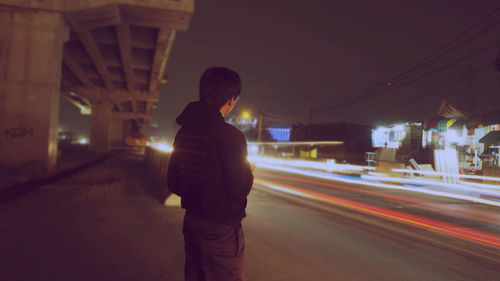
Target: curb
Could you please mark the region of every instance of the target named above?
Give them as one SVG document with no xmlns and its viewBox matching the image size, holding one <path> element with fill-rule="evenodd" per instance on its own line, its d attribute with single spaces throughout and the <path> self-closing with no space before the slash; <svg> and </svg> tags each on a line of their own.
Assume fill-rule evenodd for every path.
<svg viewBox="0 0 500 281">
<path fill-rule="evenodd" d="M 11 186 L 1 190 L 0 193 L 0 204 L 4 204 L 17 199 L 45 185 L 51 184 L 56 182 L 62 179 L 70 176 L 78 172 L 82 171 L 107 159 L 111 157 L 111 154 L 107 154 L 102 156 L 101 156 L 96 159 L 91 161 L 69 169 L 61 171 L 57 173 L 44 178 L 29 181 Z"/>
</svg>

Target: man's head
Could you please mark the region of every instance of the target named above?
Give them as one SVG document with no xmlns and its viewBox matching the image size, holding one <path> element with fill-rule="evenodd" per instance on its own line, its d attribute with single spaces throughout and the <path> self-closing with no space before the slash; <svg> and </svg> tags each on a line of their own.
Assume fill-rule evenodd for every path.
<svg viewBox="0 0 500 281">
<path fill-rule="evenodd" d="M 221 67 L 213 67 L 206 70 L 203 74 L 200 80 L 199 91 L 199 98 L 201 102 L 214 105 L 219 108 L 222 115 L 225 116 L 231 111 L 240 95 L 241 87 L 241 81 L 239 75 L 235 72 L 227 68 Z"/>
</svg>

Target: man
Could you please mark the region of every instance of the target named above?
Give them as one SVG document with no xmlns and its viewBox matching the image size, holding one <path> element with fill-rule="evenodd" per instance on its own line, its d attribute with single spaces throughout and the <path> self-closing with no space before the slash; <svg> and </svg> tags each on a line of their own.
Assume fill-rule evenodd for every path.
<svg viewBox="0 0 500 281">
<path fill-rule="evenodd" d="M 224 122 L 223 117 L 230 113 L 239 98 L 241 87 L 241 80 L 237 73 L 226 68 L 214 67 L 206 70 L 200 79 L 199 94 L 199 101 L 188 104 L 176 121 L 181 126 L 174 140 L 174 150 L 171 156 L 168 171 L 168 189 L 181 197 L 181 206 L 186 210 L 183 227 L 185 246 L 185 280 L 194 281 L 230 281 L 243 280 L 244 270 L 244 238 L 240 221 L 245 217 L 247 198 L 253 183 L 252 167 L 247 160 L 247 152 L 245 136 L 235 127 Z"/>
</svg>

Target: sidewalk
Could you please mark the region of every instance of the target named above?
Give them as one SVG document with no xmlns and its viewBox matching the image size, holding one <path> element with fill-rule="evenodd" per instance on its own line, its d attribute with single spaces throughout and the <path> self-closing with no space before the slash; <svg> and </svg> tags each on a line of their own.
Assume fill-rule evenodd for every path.
<svg viewBox="0 0 500 281">
<path fill-rule="evenodd" d="M 47 175 L 43 172 L 43 168 L 41 164 L 37 162 L 30 162 L 23 166 L 15 168 L 8 168 L 4 166 L 0 166 L 0 192 L 8 189 L 12 187 L 21 185 L 32 182 L 46 179 Z M 67 145 L 69 146 L 60 147 L 57 163 L 56 171 L 53 171 L 55 175 L 60 174 L 77 169 L 80 167 L 98 160 L 103 157 L 103 155 L 95 152 L 89 151 L 87 147 L 76 145 Z"/>
<path fill-rule="evenodd" d="M 183 270 L 184 258 L 181 228 L 183 213 L 183 209 L 164 207 L 148 193 L 143 177 L 144 167 L 142 159 L 136 156 L 115 155 L 111 158 L 78 174 L 66 178 L 52 185 L 45 186 L 9 203 L 0 205 L 0 281 L 69 280 L 183 280 Z"/>
</svg>

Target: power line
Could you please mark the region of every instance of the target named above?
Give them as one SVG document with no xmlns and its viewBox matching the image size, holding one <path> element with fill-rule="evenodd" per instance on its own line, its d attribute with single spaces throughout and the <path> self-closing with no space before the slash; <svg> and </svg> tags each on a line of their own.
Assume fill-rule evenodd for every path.
<svg viewBox="0 0 500 281">
<path fill-rule="evenodd" d="M 436 74 L 452 67 L 463 61 L 494 48 L 498 47 L 500 44 L 500 40 L 491 43 L 491 44 L 476 51 L 460 58 L 454 61 L 423 75 L 402 84 L 395 86 L 388 87 L 385 91 L 373 92 L 369 92 L 359 96 L 353 98 L 340 104 L 332 106 L 314 108 L 317 110 L 329 111 L 335 109 L 343 107 L 361 102 L 366 101 L 367 98 L 371 98 L 379 96 L 384 95 L 393 91 L 401 88 L 405 86 L 410 85 L 415 82 Z"/>
<path fill-rule="evenodd" d="M 391 79 L 385 81 L 395 81 L 398 82 L 409 76 L 409 73 L 413 72 L 424 66 L 427 66 L 434 62 L 443 58 L 454 50 L 463 45 L 467 42 L 488 31 L 499 23 L 499 21 L 497 21 L 469 37 L 456 44 L 455 46 L 441 54 L 440 53 L 447 49 L 452 44 L 481 24 L 500 10 L 500 8 L 497 8 L 489 13 L 484 17 L 453 39 L 440 48 L 431 55 L 426 58 L 420 63 L 409 69 L 401 73 L 397 74 Z M 377 94 L 373 92 L 388 90 L 391 91 L 395 88 L 391 88 L 392 82 L 389 86 L 385 83 L 380 83 L 374 86 L 358 92 L 361 95 L 340 104 L 332 106 L 324 106 L 315 108 L 315 110 L 325 110 L 325 111 L 334 109 L 359 102 L 370 96 L 376 96 L 384 94 L 384 92 Z M 403 85 L 408 85 L 415 81 L 414 79 L 413 81 Z"/>
<path fill-rule="evenodd" d="M 423 66 L 427 65 L 432 62 L 437 60 L 447 54 L 461 46 L 463 46 L 465 43 L 490 30 L 495 26 L 498 25 L 499 21 L 497 21 L 476 33 L 477 34 L 472 35 L 461 41 L 451 48 L 446 51 L 445 50 L 455 42 L 481 24 L 496 13 L 500 11 L 500 8 L 496 8 L 464 31 L 427 57 L 423 59 L 420 63 L 415 66 L 410 68 L 402 73 L 395 76 L 392 80 L 398 79 L 408 73 Z M 441 54 L 439 53 L 444 52 Z"/>
<path fill-rule="evenodd" d="M 418 71 L 424 69 L 428 66 L 448 56 L 465 44 L 475 38 L 489 31 L 500 23 L 500 21 L 496 21 L 472 35 L 464 39 L 448 49 L 447 48 L 452 44 L 488 18 L 492 15 L 500 10 L 500 8 L 494 10 L 489 14 L 478 22 L 462 33 L 425 58 L 418 64 L 400 73 L 394 75 L 393 77 L 385 80 L 393 84 L 406 78 L 412 74 L 412 72 Z M 271 81 L 263 79 L 248 79 L 247 81 L 264 83 L 269 86 L 279 84 L 285 84 L 291 87 L 301 86 L 302 87 L 309 87 L 312 85 L 319 89 L 319 84 L 324 84 L 324 81 L 322 82 L 317 81 L 316 83 L 304 81 L 286 80 Z M 369 91 L 376 87 L 386 88 L 387 84 L 383 82 L 361 91 L 362 92 Z"/>
<path fill-rule="evenodd" d="M 500 40 L 490 43 L 490 44 L 475 51 L 459 58 L 452 62 L 433 70 L 407 82 L 387 89 L 384 91 L 380 91 L 377 93 L 370 92 L 347 101 L 332 107 L 318 107 L 313 110 L 323 110 L 324 112 L 365 101 L 365 99 L 369 94 L 371 98 L 378 96 L 384 95 L 409 85 L 415 82 L 426 78 L 450 68 L 458 64 L 463 61 L 483 53 L 499 46 L 500 46 Z M 312 113 L 309 111 L 303 113 L 287 117 L 282 116 L 268 112 L 265 112 L 266 116 L 270 117 L 271 120 L 276 121 L 291 121 L 304 120 Z M 460 76 L 460 78 L 452 81 L 452 82 L 436 90 L 424 95 L 420 96 L 415 99 L 410 101 L 411 102 L 430 95 L 434 93 L 442 90 L 450 85 L 459 81 L 466 76 Z M 488 64 L 472 74 L 476 74 L 483 71 L 491 66 L 491 63 Z M 410 102 L 406 102 L 395 107 L 398 107 Z M 383 111 L 393 110 L 395 108 L 390 108 Z"/>
<path fill-rule="evenodd" d="M 464 39 L 456 43 L 460 39 L 482 24 L 496 13 L 500 11 L 500 7 L 492 11 L 441 47 L 430 55 L 425 58 L 418 64 L 402 72 L 395 75 L 390 79 L 386 80 L 391 84 L 383 83 L 379 83 L 371 87 L 358 92 L 360 95 L 342 103 L 331 106 L 322 106 L 313 108 L 314 111 L 322 111 L 324 112 L 365 101 L 370 98 L 380 96 L 409 85 L 452 67 L 461 62 L 484 52 L 499 45 L 500 41 L 496 41 L 491 44 L 472 53 L 470 53 L 452 62 L 430 72 L 422 75 L 405 83 L 394 86 L 394 84 L 403 81 L 413 74 L 429 67 L 450 55 L 468 42 L 489 31 L 500 23 L 500 21 L 496 21 Z M 310 115 L 310 111 L 304 113 L 295 115 L 290 117 L 283 117 L 269 112 L 265 112 L 271 119 L 286 121 L 293 121 L 305 119 Z M 278 81 L 278 83 L 298 83 L 291 81 Z M 261 82 L 270 83 L 267 80 Z M 417 100 L 421 98 L 419 96 Z M 422 96 L 426 97 L 427 95 Z"/>
<path fill-rule="evenodd" d="M 467 77 L 469 73 L 467 73 L 460 76 L 456 79 L 449 82 L 436 89 L 430 91 L 423 95 L 421 95 L 412 99 L 384 109 L 376 112 L 353 119 L 351 120 L 358 120 L 368 118 L 375 116 L 388 112 L 419 100 L 433 95 L 436 93 L 441 91 L 459 82 L 463 82 L 463 79 Z M 470 75 L 479 74 L 492 67 L 491 63 L 485 65 L 479 69 L 473 72 L 471 72 Z"/>
<path fill-rule="evenodd" d="M 432 59 L 425 63 L 420 67 L 416 68 L 415 72 L 416 71 L 422 70 L 426 68 L 434 63 L 436 63 L 454 53 L 457 49 L 473 39 L 486 32 L 491 30 L 494 27 L 500 23 L 500 21 L 496 21 L 495 23 L 490 25 L 479 32 L 463 40 L 440 55 Z M 409 76 L 411 74 L 407 74 L 397 80 L 403 80 Z"/>
<path fill-rule="evenodd" d="M 371 94 L 370 98 L 387 94 L 391 92 L 409 85 L 415 82 L 436 74 L 452 67 L 463 61 L 483 53 L 499 46 L 500 46 L 500 39 L 482 48 L 457 59 L 454 61 L 431 71 L 407 82 L 387 89 L 387 90 L 376 93 L 367 93 L 361 96 L 356 97 L 343 103 L 330 107 L 318 107 L 313 110 L 323 110 L 324 112 L 365 101 L 364 98 Z M 264 112 L 267 117 L 274 121 L 288 122 L 300 120 L 305 120 L 312 113 L 309 111 L 304 113 L 293 115 L 294 116 L 285 117 L 269 112 Z M 475 74 L 491 67 L 491 63 L 489 63 L 476 72 L 470 74 Z M 451 82 L 450 85 L 459 81 L 466 76 L 461 76 L 460 78 Z M 431 95 L 427 94 L 417 97 L 415 100 Z M 441 90 L 449 86 L 447 83 L 443 88 L 438 89 L 436 92 Z M 430 94 L 435 93 L 432 90 Z M 392 110 L 395 108 L 391 108 L 387 110 Z M 401 105 L 407 104 L 405 102 Z"/>
</svg>

